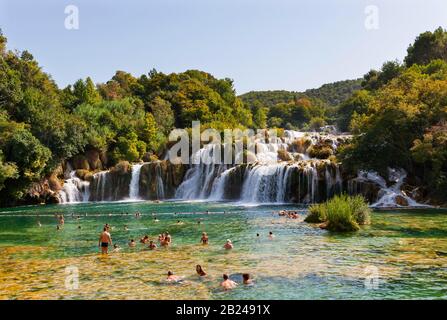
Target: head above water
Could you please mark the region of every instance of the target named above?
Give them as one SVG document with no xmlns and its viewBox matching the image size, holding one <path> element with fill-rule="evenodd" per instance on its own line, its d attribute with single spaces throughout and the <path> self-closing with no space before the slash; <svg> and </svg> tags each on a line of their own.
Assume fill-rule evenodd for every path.
<svg viewBox="0 0 447 320">
<path fill-rule="evenodd" d="M 250 279 L 250 274 L 246 273 L 244 273 L 243 275 L 242 273 L 243 280 L 246 281 Z"/>
<path fill-rule="evenodd" d="M 172 271 L 168 271 L 167 275 L 169 276 L 173 275 L 173 272 Z"/>
<path fill-rule="evenodd" d="M 228 280 L 229 278 L 227 274 L 223 274 L 223 278 L 224 280 Z"/>
</svg>

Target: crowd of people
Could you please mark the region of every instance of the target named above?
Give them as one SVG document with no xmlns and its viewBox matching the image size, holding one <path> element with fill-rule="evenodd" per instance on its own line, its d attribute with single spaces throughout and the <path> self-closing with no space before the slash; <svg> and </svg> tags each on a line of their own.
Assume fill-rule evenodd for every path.
<svg viewBox="0 0 447 320">
<path fill-rule="evenodd" d="M 111 234 L 112 228 L 110 224 L 106 223 L 103 227 L 98 240 L 98 245 L 102 254 L 109 254 L 109 248 L 113 248 L 110 252 L 119 252 L 122 248 L 117 244 L 113 243 Z M 149 250 L 154 250 L 160 247 L 169 247 L 172 242 L 172 236 L 167 230 L 161 234 L 158 235 L 157 241 L 153 240 L 146 234 L 139 239 L 139 243 L 146 246 Z M 226 291 L 234 288 L 239 284 L 231 279 L 227 274 L 223 274 L 223 280 L 220 284 Z M 183 280 L 183 277 L 175 275 L 172 271 L 168 271 L 166 280 L 169 282 L 178 282 Z M 296 219 L 297 212 L 283 210 L 278 212 L 279 216 L 285 216 L 289 218 Z M 64 215 L 60 214 L 55 214 L 57 221 L 57 230 L 61 230 L 65 223 Z M 249 273 L 244 273 L 242 276 L 242 283 L 247 285 L 253 283 Z M 207 232 L 202 232 L 200 243 L 204 245 L 209 245 L 209 238 Z M 201 277 L 208 276 L 201 265 L 196 265 L 196 273 Z M 224 250 L 230 250 L 234 248 L 233 242 L 228 238 L 223 245 Z M 128 243 L 128 247 L 133 248 L 137 246 L 135 239 L 130 239 Z M 268 239 L 273 240 L 275 236 L 271 230 L 268 235 Z M 158 222 L 157 216 L 152 212 L 152 218 L 153 222 Z M 136 219 L 141 217 L 141 213 L 137 211 L 134 215 Z M 81 216 L 72 214 L 72 217 L 79 220 Z M 123 226 L 124 231 L 129 231 L 128 225 Z M 180 220 L 177 220 L 176 224 L 181 225 L 184 223 Z M 199 225 L 203 219 L 203 218 L 198 220 Z M 260 234 L 258 233 L 255 237 L 260 238 Z M 122 215 L 127 215 L 130 213 L 122 213 Z M 39 228 L 41 225 L 40 221 L 38 221 Z M 81 224 L 77 227 L 81 230 Z M 209 214 L 208 210 L 205 214 Z"/>
</svg>

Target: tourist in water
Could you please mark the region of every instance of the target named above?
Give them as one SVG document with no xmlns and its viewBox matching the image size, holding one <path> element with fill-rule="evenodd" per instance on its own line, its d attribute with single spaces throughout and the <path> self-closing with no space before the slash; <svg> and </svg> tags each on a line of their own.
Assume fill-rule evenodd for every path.
<svg viewBox="0 0 447 320">
<path fill-rule="evenodd" d="M 164 238 L 162 242 L 161 241 L 161 245 L 165 246 L 169 246 L 171 243 L 172 239 L 169 233 L 167 232 L 164 233 Z"/>
<path fill-rule="evenodd" d="M 272 240 L 276 237 L 275 236 L 271 230 L 269 233 L 268 239 L 269 238 L 271 240 Z"/>
<path fill-rule="evenodd" d="M 161 244 L 164 240 L 164 234 L 159 234 L 158 239 L 159 243 Z"/>
<path fill-rule="evenodd" d="M 104 226 L 104 227 L 108 233 L 109 232 L 110 232 L 111 227 L 107 222 Z"/>
<path fill-rule="evenodd" d="M 135 240 L 133 239 L 131 239 L 128 245 L 130 246 L 128 247 L 135 247 L 136 245 Z"/>
<path fill-rule="evenodd" d="M 172 271 L 168 271 L 167 276 L 167 281 L 172 282 L 177 282 L 183 279 L 182 278 L 182 277 L 174 275 Z"/>
<path fill-rule="evenodd" d="M 124 225 L 124 231 L 128 231 L 129 230 L 127 225 Z"/>
<path fill-rule="evenodd" d="M 196 271 L 198 275 L 202 277 L 202 276 L 206 276 L 207 274 L 203 269 L 201 265 L 196 265 Z"/>
<path fill-rule="evenodd" d="M 140 243 L 145 244 L 147 244 L 149 240 L 149 236 L 147 235 L 146 235 L 140 239 Z"/>
<path fill-rule="evenodd" d="M 153 221 L 155 222 L 159 222 L 159 221 L 156 216 L 154 216 Z"/>
<path fill-rule="evenodd" d="M 56 226 L 57 231 L 61 230 L 61 227 L 58 223 L 57 228 Z"/>
<path fill-rule="evenodd" d="M 112 252 L 118 252 L 122 249 L 116 244 L 113 245 L 114 249 L 113 248 Z"/>
<path fill-rule="evenodd" d="M 231 240 L 229 239 L 228 238 L 224 246 L 223 247 L 228 250 L 233 249 L 234 246 L 233 245 Z"/>
<path fill-rule="evenodd" d="M 207 245 L 209 240 L 208 236 L 206 232 L 203 232 L 202 234 L 201 241 L 203 245 Z"/>
<path fill-rule="evenodd" d="M 153 250 L 157 248 L 157 246 L 154 242 L 153 240 L 150 240 L 148 247 L 149 249 Z"/>
<path fill-rule="evenodd" d="M 103 254 L 107 254 L 109 245 L 112 245 L 112 241 L 111 236 L 106 227 L 105 228 L 104 226 L 103 231 L 100 235 L 99 240 L 99 245 L 101 248 L 102 255 Z"/>
<path fill-rule="evenodd" d="M 179 220 L 177 220 L 177 225 L 183 225 L 184 223 Z"/>
<path fill-rule="evenodd" d="M 223 274 L 223 282 L 222 280 L 221 285 L 225 290 L 229 290 L 235 288 L 237 285 L 237 283 L 229 279 L 229 278 L 227 274 Z"/>
<path fill-rule="evenodd" d="M 78 229 L 81 229 L 81 225 L 78 225 Z"/>
<path fill-rule="evenodd" d="M 62 215 L 60 215 L 59 219 L 59 223 L 60 225 L 64 225 L 64 216 Z"/>
<path fill-rule="evenodd" d="M 253 283 L 252 279 L 250 278 L 250 274 L 246 273 L 244 273 L 243 275 L 242 273 L 243 280 L 243 284 L 248 285 Z"/>
</svg>

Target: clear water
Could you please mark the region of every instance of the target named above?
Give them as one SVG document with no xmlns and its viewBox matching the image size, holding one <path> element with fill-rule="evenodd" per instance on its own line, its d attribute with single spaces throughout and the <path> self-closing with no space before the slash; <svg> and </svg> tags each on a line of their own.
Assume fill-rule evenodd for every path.
<svg viewBox="0 0 447 320">
<path fill-rule="evenodd" d="M 302 222 L 306 209 L 293 206 L 239 206 L 234 204 L 195 202 L 170 202 L 160 203 L 144 202 L 116 203 L 89 203 L 74 205 L 37 206 L 0 209 L 0 299 L 447 299 L 447 211 L 422 209 L 410 211 L 382 211 L 373 213 L 371 225 L 354 234 L 336 235 Z M 136 249 L 126 246 L 130 238 L 137 240 L 147 233 L 153 240 L 163 231 L 169 231 L 174 239 L 172 247 L 150 251 L 138 243 Z M 113 241 L 122 247 L 122 251 L 104 256 L 98 255 L 98 236 L 105 222 L 111 224 Z M 222 274 L 227 272 L 235 281 L 240 282 L 240 274 L 248 272 L 254 279 L 254 286 L 239 285 L 235 290 L 224 292 L 219 286 Z M 79 289 L 71 290 L 66 288 L 66 267 L 74 267 L 79 269 Z M 373 289 L 365 287 L 366 267 L 378 267 L 379 276 L 378 287 Z M 299 208 L 301 219 L 293 220 L 273 215 L 272 210 Z M 185 277 L 183 282 L 174 284 L 164 281 L 168 270 Z M 64 229 L 57 231 L 54 213 L 62 213 L 66 216 Z M 200 279 L 195 273 L 195 264 L 201 264 L 208 273 L 207 277 Z M 210 243 L 207 247 L 199 244 L 202 231 L 208 232 Z M 229 237 L 236 247 L 229 252 L 221 247 Z M 273 241 L 267 238 L 269 230 L 277 236 Z M 151 212 L 156 212 L 159 222 L 153 222 Z M 140 210 L 142 217 L 136 219 L 133 213 Z M 129 231 L 124 231 L 124 225 L 128 225 Z"/>
</svg>

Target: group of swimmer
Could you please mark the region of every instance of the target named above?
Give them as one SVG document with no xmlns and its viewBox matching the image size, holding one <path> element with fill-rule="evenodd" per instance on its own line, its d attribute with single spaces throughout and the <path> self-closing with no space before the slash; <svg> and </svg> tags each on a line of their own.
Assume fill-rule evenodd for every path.
<svg viewBox="0 0 447 320">
<path fill-rule="evenodd" d="M 238 283 L 234 281 L 229 278 L 228 274 L 223 274 L 223 280 L 220 284 L 220 286 L 226 290 L 235 289 L 233 288 L 237 287 Z M 179 282 L 183 280 L 183 278 L 184 277 L 175 275 L 172 271 L 168 271 L 166 280 L 169 282 Z M 242 283 L 245 285 L 249 285 L 253 283 L 253 281 L 251 278 L 250 274 L 246 273 L 242 274 Z M 201 265 L 196 265 L 196 272 L 200 277 L 204 277 L 208 275 L 207 274 L 203 269 Z"/>
<path fill-rule="evenodd" d="M 279 217 L 280 216 L 284 216 L 291 219 L 297 219 L 298 217 L 298 211 L 284 210 L 282 210 L 278 212 Z"/>
</svg>

